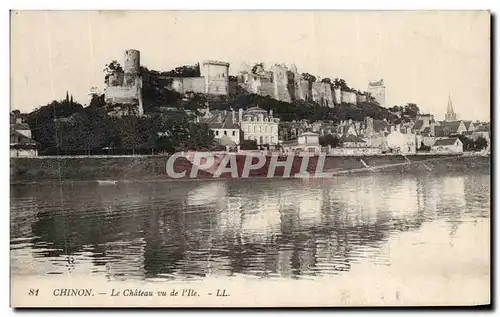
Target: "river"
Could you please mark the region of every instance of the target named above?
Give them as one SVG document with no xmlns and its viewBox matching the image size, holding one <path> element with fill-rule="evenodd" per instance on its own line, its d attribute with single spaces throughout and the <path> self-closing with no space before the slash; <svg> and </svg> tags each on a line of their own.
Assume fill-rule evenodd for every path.
<svg viewBox="0 0 500 317">
<path fill-rule="evenodd" d="M 33 279 L 60 276 L 83 276 L 108 281 L 184 281 L 237 277 L 250 280 L 314 280 L 327 277 L 334 281 L 356 281 L 361 275 L 375 277 L 380 281 L 397 279 L 410 289 L 412 280 L 433 281 L 436 293 L 441 289 L 437 283 L 453 283 L 458 288 L 475 287 L 479 302 L 489 295 L 490 261 L 490 175 L 485 173 L 440 175 L 347 175 L 328 180 L 293 180 L 265 179 L 147 182 L 135 182 L 112 185 L 100 185 L 93 183 L 11 185 L 11 243 L 11 273 L 13 278 Z M 369 283 L 365 288 L 376 287 Z"/>
</svg>

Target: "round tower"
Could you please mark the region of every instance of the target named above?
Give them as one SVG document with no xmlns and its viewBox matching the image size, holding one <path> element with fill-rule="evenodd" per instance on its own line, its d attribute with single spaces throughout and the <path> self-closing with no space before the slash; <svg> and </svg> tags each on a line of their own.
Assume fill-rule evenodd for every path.
<svg viewBox="0 0 500 317">
<path fill-rule="evenodd" d="M 125 51 L 124 66 L 124 72 L 130 74 L 138 74 L 140 70 L 140 51 L 133 49 L 129 49 Z"/>
</svg>

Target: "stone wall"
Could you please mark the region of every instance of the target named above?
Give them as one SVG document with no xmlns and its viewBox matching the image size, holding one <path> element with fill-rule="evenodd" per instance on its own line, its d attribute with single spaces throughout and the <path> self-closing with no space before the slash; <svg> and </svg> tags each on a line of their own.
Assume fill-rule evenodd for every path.
<svg viewBox="0 0 500 317">
<path fill-rule="evenodd" d="M 206 93 L 205 81 L 205 77 L 188 77 L 184 78 L 178 77 L 171 77 L 172 81 L 169 88 L 181 94 L 184 94 L 191 91 L 197 93 Z"/>
<path fill-rule="evenodd" d="M 321 106 L 334 107 L 334 100 L 333 95 L 330 84 L 326 83 L 318 82 L 313 82 L 312 85 L 312 100 L 320 104 Z"/>
<path fill-rule="evenodd" d="M 274 98 L 281 101 L 290 102 L 291 98 L 290 93 L 288 87 L 288 69 L 283 65 L 274 65 L 271 69 L 273 74 L 274 94 Z"/>
<path fill-rule="evenodd" d="M 342 103 L 353 104 L 357 104 L 357 96 L 355 92 L 351 92 L 341 91 L 341 101 Z"/>
<path fill-rule="evenodd" d="M 341 104 L 342 100 L 342 96 L 340 88 L 334 88 L 333 91 L 333 96 L 334 104 L 339 105 Z"/>
<path fill-rule="evenodd" d="M 367 100 L 367 96 L 362 94 L 357 94 L 357 103 L 366 102 Z"/>
<path fill-rule="evenodd" d="M 261 95 L 262 96 L 269 96 L 272 98 L 279 100 L 277 94 L 276 96 L 276 92 L 275 85 L 271 81 L 266 79 L 262 79 L 259 83 L 260 83 L 260 87 L 259 85 L 257 89 L 257 94 Z"/>
<path fill-rule="evenodd" d="M 381 154 L 381 149 L 376 147 L 364 147 L 362 148 L 332 148 L 329 153 L 330 155 L 335 156 L 365 156 Z"/>
</svg>

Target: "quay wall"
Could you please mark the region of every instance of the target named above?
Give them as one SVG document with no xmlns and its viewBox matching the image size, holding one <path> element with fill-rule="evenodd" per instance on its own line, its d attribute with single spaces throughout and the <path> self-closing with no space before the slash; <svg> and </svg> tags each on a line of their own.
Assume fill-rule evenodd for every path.
<svg viewBox="0 0 500 317">
<path fill-rule="evenodd" d="M 10 178 L 11 184 L 38 182 L 83 181 L 110 180 L 161 180 L 168 179 L 166 172 L 166 163 L 169 156 L 119 156 L 108 157 L 104 156 L 90 157 L 28 157 L 10 158 Z M 465 173 L 477 171 L 490 173 L 490 156 L 469 156 L 417 155 L 405 156 L 412 162 L 409 166 L 406 159 L 399 155 L 366 156 L 358 157 L 348 156 L 328 157 L 324 166 L 324 172 L 345 173 L 386 173 L 390 172 L 399 173 L 437 173 L 445 171 L 461 172 Z M 185 159 L 177 159 L 175 169 L 178 173 L 183 170 L 190 170 L 191 164 Z M 251 176 L 262 177 L 268 175 L 266 170 L 252 172 Z M 210 174 L 200 171 L 199 178 L 211 178 Z"/>
</svg>

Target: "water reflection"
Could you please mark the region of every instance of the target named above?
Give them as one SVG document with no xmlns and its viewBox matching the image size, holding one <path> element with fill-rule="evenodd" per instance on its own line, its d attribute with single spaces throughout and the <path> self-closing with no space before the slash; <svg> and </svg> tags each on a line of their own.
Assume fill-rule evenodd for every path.
<svg viewBox="0 0 500 317">
<path fill-rule="evenodd" d="M 391 264 L 390 254 L 384 246 L 390 238 L 409 230 L 420 230 L 427 222 L 444 221 L 451 240 L 461 222 L 489 216 L 490 175 L 450 175 L 445 177 L 392 175 L 343 176 L 330 180 L 220 180 L 196 182 L 134 183 L 111 186 L 83 183 L 66 186 L 50 185 L 11 185 L 11 246 L 13 274 L 69 274 L 77 272 L 104 276 L 108 279 L 155 278 L 169 279 L 242 274 L 259 276 L 292 278 L 334 274 L 347 274 L 356 262 L 370 261 L 382 266 Z"/>
</svg>

